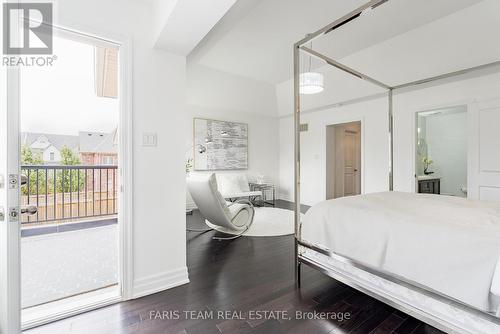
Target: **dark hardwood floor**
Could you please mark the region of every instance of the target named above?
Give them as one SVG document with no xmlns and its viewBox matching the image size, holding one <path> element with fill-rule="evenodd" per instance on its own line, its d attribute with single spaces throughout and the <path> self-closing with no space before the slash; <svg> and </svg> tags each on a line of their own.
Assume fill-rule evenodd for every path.
<svg viewBox="0 0 500 334">
<path fill-rule="evenodd" d="M 216 241 L 211 239 L 215 232 L 200 233 L 188 232 L 187 237 L 187 248 L 190 283 L 167 291 L 107 307 L 43 326 L 26 332 L 31 334 L 84 333 L 92 334 L 113 333 L 300 333 L 393 333 L 403 334 L 442 333 L 436 329 L 334 280 L 308 267 L 303 265 L 302 288 L 297 290 L 294 283 L 293 252 L 293 237 L 245 237 L 229 241 Z M 295 319 L 296 311 L 306 315 L 323 314 L 335 315 L 336 319 L 302 320 Z M 188 227 L 203 228 L 203 219 L 197 211 L 188 216 Z M 267 314 L 266 319 L 259 319 L 254 311 L 274 311 Z M 290 203 L 279 201 L 279 207 L 290 208 Z M 228 315 L 220 317 L 220 311 L 230 311 Z M 182 311 L 196 311 L 188 316 Z M 163 314 L 165 319 L 154 319 Z M 287 311 L 286 315 L 277 311 Z"/>
</svg>

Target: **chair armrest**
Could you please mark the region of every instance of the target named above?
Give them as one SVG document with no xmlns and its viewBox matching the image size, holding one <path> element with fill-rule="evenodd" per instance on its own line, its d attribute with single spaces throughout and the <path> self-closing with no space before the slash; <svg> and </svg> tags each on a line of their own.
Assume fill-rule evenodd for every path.
<svg viewBox="0 0 500 334">
<path fill-rule="evenodd" d="M 249 191 L 247 192 L 232 193 L 226 194 L 222 194 L 223 197 L 227 199 L 228 198 L 242 198 L 254 196 L 258 196 L 262 195 L 262 192 L 260 191 Z"/>
<path fill-rule="evenodd" d="M 246 199 L 239 199 L 235 201 L 228 204 L 227 206 L 230 207 L 230 206 L 236 204 L 234 203 L 243 204 L 247 204 L 251 207 L 253 208 L 254 207 L 252 203 L 250 203 L 252 202 Z"/>
</svg>

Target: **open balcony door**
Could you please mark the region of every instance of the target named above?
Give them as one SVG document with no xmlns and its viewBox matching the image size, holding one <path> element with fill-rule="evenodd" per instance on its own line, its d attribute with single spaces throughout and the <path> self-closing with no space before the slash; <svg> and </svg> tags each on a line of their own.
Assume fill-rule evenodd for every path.
<svg viewBox="0 0 500 334">
<path fill-rule="evenodd" d="M 4 66 L 0 68 L 0 104 L 0 209 L 3 213 L 0 217 L 0 333 L 20 333 L 20 234 L 19 203 L 20 199 L 19 190 L 20 185 L 19 172 L 19 72 L 17 68 L 7 68 Z"/>
</svg>

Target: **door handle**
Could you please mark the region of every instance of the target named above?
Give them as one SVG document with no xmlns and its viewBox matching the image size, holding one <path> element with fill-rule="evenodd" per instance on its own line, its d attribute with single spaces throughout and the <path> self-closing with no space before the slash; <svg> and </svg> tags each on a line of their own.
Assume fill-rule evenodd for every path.
<svg viewBox="0 0 500 334">
<path fill-rule="evenodd" d="M 38 210 L 36 206 L 28 206 L 30 205 L 21 207 L 21 214 L 25 214 L 32 215 L 36 214 Z"/>
<path fill-rule="evenodd" d="M 21 182 L 21 185 L 23 185 L 27 184 L 28 180 L 28 177 L 26 175 L 22 174 L 21 174 L 20 178 Z"/>
</svg>

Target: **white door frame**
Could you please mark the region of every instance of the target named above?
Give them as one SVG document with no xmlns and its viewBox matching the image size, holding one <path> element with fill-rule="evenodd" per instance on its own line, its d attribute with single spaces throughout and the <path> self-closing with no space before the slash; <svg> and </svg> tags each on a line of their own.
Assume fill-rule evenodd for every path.
<svg viewBox="0 0 500 334">
<path fill-rule="evenodd" d="M 119 158 L 119 213 L 118 217 L 120 242 L 119 261 L 121 297 L 117 300 L 111 300 L 82 306 L 47 319 L 46 322 L 73 315 L 122 300 L 126 300 L 132 298 L 133 266 L 133 237 L 132 230 L 133 208 L 132 204 L 133 184 L 133 168 L 132 90 L 132 44 L 130 38 L 114 34 L 99 32 L 84 32 L 62 26 L 54 26 L 54 34 L 70 35 L 81 41 L 92 41 L 92 44 L 109 43 L 119 46 Z M 9 276 L 0 278 L 2 284 L 7 278 L 6 285 L 0 285 L 0 296 L 7 292 L 6 305 L 0 305 L 0 325 L 6 325 L 5 333 L 18 333 L 21 327 L 20 290 L 20 225 L 0 222 L 6 226 L 9 234 L 8 243 L 0 243 L 8 246 L 0 250 L 0 265 L 2 257 L 9 258 L 8 266 L 9 270 L 5 271 L 0 266 L 1 272 L 9 272 Z M 6 117 L 9 124 L 8 143 L 1 142 L 4 138 L 0 138 L 0 144 L 17 153 L 9 152 L 5 160 L 9 165 L 9 173 L 20 175 L 20 149 L 19 140 L 20 136 L 19 111 L 20 96 L 19 77 L 20 70 L 13 68 L 8 70 L 8 85 L 6 89 L 8 106 L 4 116 L 0 110 L 0 117 Z M 19 206 L 19 190 L 14 194 L 10 195 L 7 202 L 11 206 Z M 42 322 L 29 324 L 29 328 L 41 324 Z M 7 252 L 6 257 L 1 251 Z M 2 308 L 7 307 L 7 312 Z M 2 167 L 0 173 L 3 173 Z"/>
<path fill-rule="evenodd" d="M 66 27 L 56 26 L 54 30 L 56 34 L 60 34 L 66 38 L 73 38 L 78 41 L 85 42 L 96 45 L 101 45 L 111 44 L 119 47 L 119 107 L 120 111 L 119 122 L 119 152 L 118 156 L 119 174 L 119 209 L 120 253 L 120 280 L 122 300 L 126 300 L 132 298 L 133 268 L 133 236 L 132 231 L 133 205 L 132 200 L 133 188 L 133 156 L 132 99 L 132 43 L 130 38 L 124 36 L 103 32 L 84 32 Z"/>
<path fill-rule="evenodd" d="M 365 194 L 365 167 L 364 169 L 365 163 L 365 117 L 345 117 L 347 118 L 342 118 L 333 122 L 328 122 L 324 123 L 324 138 L 326 138 L 326 132 L 328 127 L 331 126 L 341 125 L 343 124 L 359 122 L 360 124 L 360 132 L 361 130 L 360 139 L 360 149 L 361 153 L 360 166 L 361 170 L 360 179 L 360 186 L 361 194 Z M 325 200 L 328 195 L 325 190 Z M 326 143 L 327 149 L 328 147 L 328 143 Z M 327 171 L 325 165 L 325 171 Z M 326 173 L 325 175 L 325 181 L 326 179 Z"/>
<path fill-rule="evenodd" d="M 0 333 L 20 333 L 20 267 L 19 263 L 20 255 L 20 227 L 19 218 L 10 217 L 9 213 L 11 208 L 19 210 L 20 197 L 19 186 L 20 181 L 19 174 L 20 169 L 19 162 L 20 151 L 19 146 L 19 70 L 15 68 L 3 68 L 2 75 L 1 94 L 6 96 L 0 110 L 0 165 L 0 174 L 2 178 L 0 188 L 0 203 L 5 215 L 4 221 L 0 221 Z M 9 188 L 9 175 L 17 175 L 17 185 Z"/>
<path fill-rule="evenodd" d="M 10 68 L 2 65 L 1 71 L 0 98 L 0 137 L 0 207 L 4 212 L 4 220 L 0 222 L 0 334 L 20 332 L 21 303 L 20 292 L 20 267 L 19 263 L 20 253 L 20 221 L 19 213 L 20 195 L 19 158 L 20 154 L 19 135 L 19 76 L 20 72 L 18 68 Z M 9 214 L 11 209 L 17 210 L 17 219 Z M 8 175 L 17 176 L 14 180 L 15 184 L 10 186 L 11 179 Z M 19 29 L 19 20 L 15 20 L 16 29 Z M 3 16 L 3 7 L 0 11 Z"/>
</svg>

